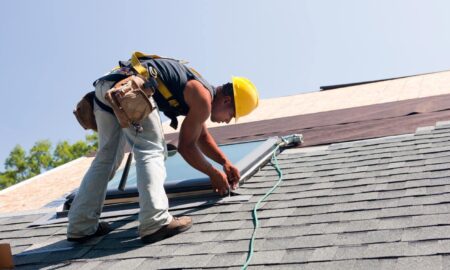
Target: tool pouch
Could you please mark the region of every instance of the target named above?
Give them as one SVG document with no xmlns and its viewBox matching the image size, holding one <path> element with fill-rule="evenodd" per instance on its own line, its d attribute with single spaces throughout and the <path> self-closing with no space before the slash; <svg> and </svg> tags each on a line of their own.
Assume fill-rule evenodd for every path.
<svg viewBox="0 0 450 270">
<path fill-rule="evenodd" d="M 88 93 L 78 102 L 78 103 L 76 107 L 73 111 L 74 114 L 76 118 L 80 124 L 84 129 L 91 129 L 95 131 L 97 131 L 97 126 L 93 110 L 93 105 L 95 96 L 95 92 L 93 91 Z"/>
<path fill-rule="evenodd" d="M 132 75 L 116 83 L 114 87 L 106 92 L 105 97 L 115 114 L 122 128 L 126 128 L 133 124 L 138 124 L 152 112 L 154 108 L 149 99 L 154 93 L 154 89 L 148 81 L 139 76 Z"/>
</svg>

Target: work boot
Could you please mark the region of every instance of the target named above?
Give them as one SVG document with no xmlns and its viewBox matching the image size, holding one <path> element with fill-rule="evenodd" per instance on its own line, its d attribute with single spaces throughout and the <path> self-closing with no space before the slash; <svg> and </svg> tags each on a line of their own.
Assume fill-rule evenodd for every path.
<svg viewBox="0 0 450 270">
<path fill-rule="evenodd" d="M 151 234 L 141 237 L 141 241 L 147 244 L 153 243 L 175 235 L 180 233 L 186 231 L 192 227 L 192 220 L 190 217 L 186 216 L 181 216 L 183 217 L 173 217 L 172 221 L 167 225 L 164 226 L 157 231 Z"/>
<path fill-rule="evenodd" d="M 96 231 L 94 234 L 88 235 L 83 237 L 75 238 L 68 237 L 67 240 L 70 242 L 84 243 L 93 238 L 105 235 L 112 231 L 112 229 L 107 222 L 100 222 Z"/>
</svg>

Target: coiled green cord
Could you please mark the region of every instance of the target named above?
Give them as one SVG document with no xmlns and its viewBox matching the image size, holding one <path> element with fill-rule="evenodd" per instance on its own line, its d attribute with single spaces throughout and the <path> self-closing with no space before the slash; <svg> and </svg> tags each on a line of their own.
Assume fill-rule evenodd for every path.
<svg viewBox="0 0 450 270">
<path fill-rule="evenodd" d="M 254 229 L 252 235 L 252 237 L 249 244 L 249 251 L 246 262 L 242 267 L 241 270 L 246 270 L 253 256 L 254 252 L 254 243 L 256 235 L 256 232 L 259 227 L 259 222 L 257 212 L 259 209 L 260 205 L 278 186 L 282 181 L 283 179 L 283 175 L 281 170 L 279 167 L 278 162 L 276 157 L 276 153 L 279 147 L 277 147 L 273 153 L 272 160 L 272 165 L 276 170 L 278 174 L 279 178 L 275 185 L 267 192 L 265 194 L 255 205 L 254 209 L 253 210 L 253 217 Z"/>
</svg>

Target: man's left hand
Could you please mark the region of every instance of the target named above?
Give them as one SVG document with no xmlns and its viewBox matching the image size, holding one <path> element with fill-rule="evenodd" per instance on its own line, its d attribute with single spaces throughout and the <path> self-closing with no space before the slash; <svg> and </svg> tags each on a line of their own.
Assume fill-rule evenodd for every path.
<svg viewBox="0 0 450 270">
<path fill-rule="evenodd" d="M 234 191 L 238 186 L 238 185 L 240 177 L 240 173 L 238 169 L 232 164 L 230 162 L 226 162 L 223 166 L 223 170 L 227 176 L 230 186 Z"/>
</svg>

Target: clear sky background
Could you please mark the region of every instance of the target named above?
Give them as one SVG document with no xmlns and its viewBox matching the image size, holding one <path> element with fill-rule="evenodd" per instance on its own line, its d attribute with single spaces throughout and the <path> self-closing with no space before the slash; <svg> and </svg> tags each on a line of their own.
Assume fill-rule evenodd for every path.
<svg viewBox="0 0 450 270">
<path fill-rule="evenodd" d="M 69 1 L 49 0 L 16 0 L 12 1 L 2 0 L 0 4 L 0 91 L 1 95 L 0 110 L 0 160 L 1 164 L 15 145 L 20 144 L 27 150 L 38 140 L 49 139 L 54 145 L 63 139 L 72 143 L 88 134 L 77 123 L 72 113 L 73 108 L 84 93 L 91 90 L 93 81 L 116 65 L 118 60 L 127 60 L 135 50 L 187 60 L 214 86 L 230 80 L 231 75 L 245 76 L 251 79 L 259 89 L 261 98 L 285 96 L 318 90 L 320 86 L 404 76 L 450 69 L 450 1 L 421 0 L 343 0 L 339 1 L 307 0 L 166 0 L 162 1 L 84 0 Z"/>
</svg>

